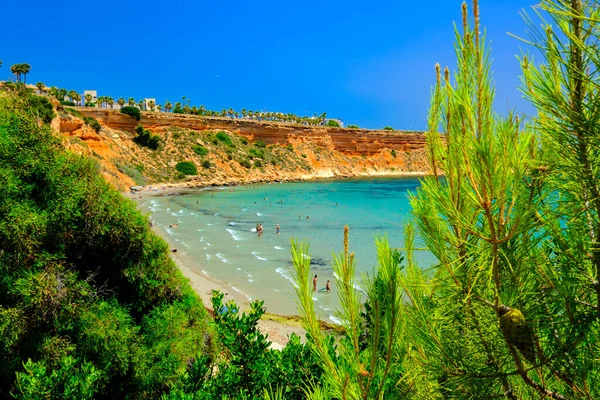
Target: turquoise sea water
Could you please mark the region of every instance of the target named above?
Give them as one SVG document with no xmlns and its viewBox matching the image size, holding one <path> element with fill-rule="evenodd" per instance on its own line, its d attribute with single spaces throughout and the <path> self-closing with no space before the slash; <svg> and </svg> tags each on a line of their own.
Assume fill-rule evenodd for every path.
<svg viewBox="0 0 600 400">
<path fill-rule="evenodd" d="M 318 288 L 324 288 L 327 280 L 331 281 L 332 293 L 317 292 L 314 297 L 317 312 L 322 319 L 336 321 L 333 311 L 338 305 L 332 266 L 333 252 L 338 253 L 343 249 L 343 225 L 348 224 L 350 228 L 350 251 L 354 252 L 357 260 L 357 273 L 372 272 L 376 264 L 375 235 L 387 234 L 392 247 L 403 247 L 403 226 L 409 217 L 408 191 L 414 192 L 419 185 L 418 178 L 403 178 L 385 179 L 372 179 L 267 184 L 249 187 L 219 188 L 182 192 L 178 195 L 164 195 L 145 198 L 140 205 L 143 211 L 149 212 L 160 233 L 178 250 L 177 255 L 187 265 L 249 300 L 264 300 L 268 312 L 286 315 L 296 314 L 296 296 L 292 282 L 290 247 L 290 238 L 306 239 L 310 244 L 313 274 L 318 274 Z M 436 262 L 432 254 L 425 251 L 416 251 L 415 257 L 421 266 L 427 267 Z M 257 222 L 264 226 L 264 234 L 259 238 L 255 230 Z M 276 234 L 276 224 L 280 224 L 281 232 Z"/>
</svg>

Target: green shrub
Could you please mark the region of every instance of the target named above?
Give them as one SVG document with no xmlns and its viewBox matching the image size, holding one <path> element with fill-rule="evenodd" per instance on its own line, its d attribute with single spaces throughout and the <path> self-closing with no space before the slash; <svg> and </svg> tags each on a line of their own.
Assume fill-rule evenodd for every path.
<svg viewBox="0 0 600 400">
<path fill-rule="evenodd" d="M 209 152 L 207 148 L 201 145 L 194 145 L 192 148 L 194 152 L 198 155 L 202 156 L 206 156 L 208 153 Z"/>
<path fill-rule="evenodd" d="M 244 167 L 248 169 L 252 167 L 252 165 L 249 160 L 245 159 L 243 159 L 239 161 L 239 164 Z"/>
<path fill-rule="evenodd" d="M 393 128 L 389 126 L 385 126 L 383 129 L 383 130 L 390 131 L 394 131 L 394 128 Z"/>
<path fill-rule="evenodd" d="M 206 169 L 209 169 L 211 167 L 211 163 L 207 160 L 204 160 L 201 165 Z"/>
<path fill-rule="evenodd" d="M 307 158 L 307 155 L 306 154 L 302 154 L 301 155 L 303 158 Z"/>
<path fill-rule="evenodd" d="M 232 154 L 228 154 L 227 156 L 228 160 L 232 160 L 233 159 L 233 155 Z"/>
<path fill-rule="evenodd" d="M 293 152 L 294 150 L 293 146 L 292 144 L 288 144 L 286 147 L 287 150 Z"/>
<path fill-rule="evenodd" d="M 331 120 L 331 119 L 327 121 L 327 126 L 330 127 L 340 127 L 340 125 L 337 121 L 333 120 Z"/>
<path fill-rule="evenodd" d="M 395 158 L 397 155 L 396 150 L 394 149 L 391 150 L 391 155 Z"/>
<path fill-rule="evenodd" d="M 71 107 L 75 106 L 75 103 L 71 101 L 65 100 L 60 100 L 60 104 L 66 106 L 71 106 Z"/>
<path fill-rule="evenodd" d="M 136 107 L 129 106 L 125 106 L 120 109 L 121 114 L 122 113 L 128 115 L 134 118 L 138 121 L 139 121 L 141 117 L 141 113 L 139 109 Z"/>
<path fill-rule="evenodd" d="M 52 104 L 46 97 L 34 95 L 29 95 L 27 99 L 29 107 L 26 109 L 28 113 L 40 119 L 44 123 L 50 123 L 54 117 L 55 113 Z"/>
<path fill-rule="evenodd" d="M 259 168 L 263 166 L 262 161 L 259 159 L 258 159 L 254 161 L 254 165 L 255 167 L 259 167 Z"/>
<path fill-rule="evenodd" d="M 183 161 L 176 164 L 176 170 L 187 175 L 197 175 L 198 173 L 196 166 L 190 161 Z"/>
<path fill-rule="evenodd" d="M 265 142 L 261 140 L 257 140 L 254 144 L 255 146 L 260 148 L 264 148 L 266 147 L 266 143 Z"/>
<path fill-rule="evenodd" d="M 63 110 L 67 113 L 72 115 L 83 119 L 83 117 L 81 113 L 77 110 L 73 108 L 66 108 Z"/>
<path fill-rule="evenodd" d="M 227 133 L 222 131 L 220 131 L 215 135 L 216 139 L 228 146 L 233 146 L 231 139 Z"/>
<path fill-rule="evenodd" d="M 83 105 L 86 107 L 95 107 L 96 105 L 96 103 L 91 102 L 87 102 Z"/>
<path fill-rule="evenodd" d="M 218 145 L 219 143 L 219 141 L 215 138 L 216 139 L 212 139 L 212 142 L 214 145 Z"/>
<path fill-rule="evenodd" d="M 246 138 L 242 138 L 241 141 L 242 144 L 244 145 L 248 145 L 248 140 Z"/>
<path fill-rule="evenodd" d="M 83 119 L 85 123 L 86 124 L 96 131 L 97 133 L 100 132 L 101 128 L 101 125 L 95 118 L 91 117 L 84 117 Z"/>
<path fill-rule="evenodd" d="M 254 149 L 250 149 L 249 152 L 250 155 L 257 158 L 264 158 L 264 152 L 259 150 Z"/>
<path fill-rule="evenodd" d="M 147 147 L 153 150 L 158 149 L 161 141 L 159 136 L 151 134 L 150 130 L 143 128 L 142 124 L 138 124 L 135 129 L 137 136 L 133 138 L 134 142 L 141 146 Z"/>
<path fill-rule="evenodd" d="M 359 129 L 359 126 L 357 125 L 351 125 L 353 124 L 347 126 L 349 127 L 347 128 L 352 129 Z"/>
<path fill-rule="evenodd" d="M 270 163 L 274 166 L 276 166 L 278 164 L 276 160 L 271 160 Z"/>
</svg>

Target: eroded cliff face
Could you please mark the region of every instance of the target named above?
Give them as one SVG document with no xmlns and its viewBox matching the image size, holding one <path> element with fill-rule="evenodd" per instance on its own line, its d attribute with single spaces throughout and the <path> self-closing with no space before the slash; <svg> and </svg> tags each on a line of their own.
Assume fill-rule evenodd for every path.
<svg viewBox="0 0 600 400">
<path fill-rule="evenodd" d="M 98 133 L 85 124 L 82 119 L 63 112 L 54 124 L 65 137 L 66 145 L 76 151 L 96 157 L 107 180 L 123 191 L 136 184 L 153 184 L 176 181 L 192 186 L 216 185 L 268 181 L 279 181 L 334 177 L 347 177 L 381 175 L 400 175 L 428 172 L 425 150 L 425 137 L 421 134 L 287 125 L 282 123 L 212 118 L 175 114 L 143 112 L 140 122 L 115 110 L 88 108 L 77 108 L 82 116 L 93 117 L 101 123 L 102 129 Z M 158 150 L 151 150 L 133 143 L 134 128 L 139 123 L 160 137 L 162 144 Z M 178 161 L 191 161 L 198 166 L 199 175 L 185 178 L 174 169 Z M 215 131 L 226 131 L 234 142 L 227 146 L 215 139 Z M 195 154 L 194 145 L 204 146 L 209 152 L 205 155 Z M 259 140 L 267 144 L 266 148 L 258 148 L 252 144 Z"/>
</svg>

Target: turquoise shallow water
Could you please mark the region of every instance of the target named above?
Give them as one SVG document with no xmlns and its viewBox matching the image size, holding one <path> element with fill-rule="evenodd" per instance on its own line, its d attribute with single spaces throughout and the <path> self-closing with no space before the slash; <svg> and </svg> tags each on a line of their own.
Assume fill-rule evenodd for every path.
<svg viewBox="0 0 600 400">
<path fill-rule="evenodd" d="M 372 271 L 376 263 L 374 236 L 387 234 L 392 247 L 403 247 L 403 226 L 409 217 L 408 191 L 414 192 L 419 185 L 419 180 L 415 178 L 379 179 L 345 180 L 268 184 L 249 187 L 219 188 L 182 193 L 177 196 L 156 196 L 145 199 L 140 205 L 143 211 L 149 211 L 159 230 L 178 251 L 178 255 L 186 264 L 250 300 L 264 300 L 268 312 L 286 315 L 296 314 L 296 297 L 291 277 L 290 237 L 305 239 L 310 242 L 313 274 L 318 274 L 318 288 L 324 288 L 327 280 L 331 281 L 332 293 L 317 292 L 314 297 L 317 312 L 321 318 L 336 321 L 333 310 L 338 306 L 332 263 L 332 252 L 339 253 L 343 247 L 343 225 L 348 224 L 350 228 L 350 250 L 356 254 L 357 272 Z M 427 267 L 436 262 L 432 254 L 425 251 L 416 251 L 415 257 L 421 266 Z M 261 223 L 265 230 L 260 239 L 255 231 L 256 223 Z M 276 234 L 275 225 L 280 224 L 281 232 Z"/>
</svg>

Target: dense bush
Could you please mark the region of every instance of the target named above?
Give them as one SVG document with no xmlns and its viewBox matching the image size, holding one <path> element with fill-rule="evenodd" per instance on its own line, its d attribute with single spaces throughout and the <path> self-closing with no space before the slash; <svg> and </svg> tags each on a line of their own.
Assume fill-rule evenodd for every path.
<svg viewBox="0 0 600 400">
<path fill-rule="evenodd" d="M 392 149 L 391 152 L 392 157 L 394 157 L 394 159 L 397 155 L 397 153 L 395 149 Z"/>
<path fill-rule="evenodd" d="M 259 168 L 263 166 L 262 161 L 260 159 L 256 159 L 254 162 L 254 166 Z"/>
<path fill-rule="evenodd" d="M 254 144 L 255 146 L 260 148 L 264 148 L 266 147 L 266 143 L 265 142 L 261 140 L 257 140 Z"/>
<path fill-rule="evenodd" d="M 91 117 L 84 117 L 84 122 L 88 125 L 98 133 L 101 129 L 101 125 L 95 118 Z"/>
<path fill-rule="evenodd" d="M 383 130 L 390 131 L 394 131 L 394 128 L 393 128 L 389 126 L 385 126 L 383 129 Z"/>
<path fill-rule="evenodd" d="M 233 144 L 230 137 L 229 136 L 226 132 L 220 131 L 221 132 L 217 132 L 216 136 L 214 137 L 218 140 L 228 146 L 232 146 Z"/>
<path fill-rule="evenodd" d="M 50 123 L 54 117 L 55 113 L 53 107 L 51 103 L 46 97 L 29 94 L 25 96 L 25 100 L 27 105 L 26 110 L 32 115 L 38 118 L 43 123 Z"/>
<path fill-rule="evenodd" d="M 242 138 L 241 141 L 242 144 L 244 145 L 248 145 L 248 140 L 246 138 Z"/>
<path fill-rule="evenodd" d="M 186 175 L 197 175 L 198 173 L 197 168 L 193 162 L 189 161 L 183 161 L 176 164 L 176 170 Z"/>
<path fill-rule="evenodd" d="M 332 120 L 331 119 L 327 121 L 327 126 L 332 127 L 340 127 L 340 125 L 338 121 Z"/>
<path fill-rule="evenodd" d="M 72 101 L 64 100 L 60 100 L 60 104 L 64 106 L 70 106 L 72 107 L 77 105 Z"/>
<path fill-rule="evenodd" d="M 156 398 L 183 384 L 189 366 L 200 356 L 212 361 L 215 354 L 211 328 L 203 305 L 170 257 L 168 245 L 154 234 L 134 203 L 126 199 L 105 182 L 95 161 L 66 152 L 47 125 L 40 127 L 26 100 L 0 95 L 0 175 L 4 190 L 0 191 L 0 262 L 0 398 L 9 398 L 11 392 L 17 398 L 87 399 L 94 398 Z"/>
<path fill-rule="evenodd" d="M 264 158 L 264 152 L 260 150 L 252 149 L 251 150 L 250 148 L 249 153 L 252 157 L 260 158 Z"/>
<path fill-rule="evenodd" d="M 192 148 L 194 152 L 198 155 L 203 156 L 207 155 L 208 153 L 209 152 L 207 148 L 201 145 L 194 145 Z"/>
<path fill-rule="evenodd" d="M 138 124 L 135 129 L 137 135 L 133 139 L 134 142 L 142 146 L 147 147 L 153 150 L 157 150 L 160 145 L 161 141 L 159 136 L 152 134 L 148 129 L 144 129 L 142 125 Z"/>
<path fill-rule="evenodd" d="M 252 165 L 248 159 L 243 159 L 239 161 L 239 164 L 245 168 L 249 169 L 250 167 L 251 169 Z"/>
<path fill-rule="evenodd" d="M 128 115 L 134 118 L 138 121 L 139 121 L 141 117 L 141 113 L 139 109 L 140 108 L 129 106 L 125 106 L 120 109 L 121 114 L 122 113 Z"/>
<path fill-rule="evenodd" d="M 201 165 L 202 165 L 203 168 L 208 169 L 211 167 L 211 163 L 207 160 L 204 160 Z"/>
</svg>

